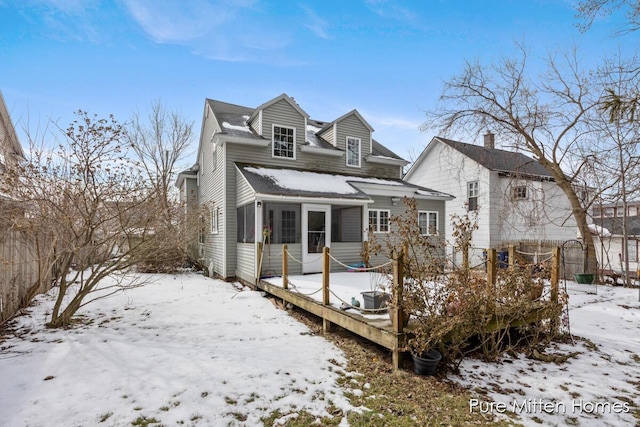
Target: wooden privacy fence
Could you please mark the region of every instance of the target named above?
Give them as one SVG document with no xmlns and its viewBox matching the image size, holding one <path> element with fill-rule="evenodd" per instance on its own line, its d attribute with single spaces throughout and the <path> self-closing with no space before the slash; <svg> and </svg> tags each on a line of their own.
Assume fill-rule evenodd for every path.
<svg viewBox="0 0 640 427">
<path fill-rule="evenodd" d="M 521 257 L 526 263 L 535 263 L 537 257 L 533 254 L 542 254 L 550 252 L 556 247 L 561 248 L 560 270 L 559 277 L 566 279 L 571 279 L 576 274 L 585 273 L 584 264 L 586 255 L 578 240 L 560 241 L 562 240 L 544 240 L 540 241 L 534 240 L 523 240 L 521 241 L 506 242 L 502 245 L 510 251 L 513 246 L 517 252 L 528 254 Z"/>
<path fill-rule="evenodd" d="M 49 288 L 46 284 L 51 281 L 39 279 L 40 266 L 37 254 L 35 238 L 24 232 L 12 229 L 0 231 L 0 324 L 10 318 L 20 309 L 28 305 L 33 297 L 39 293 L 46 292 Z"/>
</svg>

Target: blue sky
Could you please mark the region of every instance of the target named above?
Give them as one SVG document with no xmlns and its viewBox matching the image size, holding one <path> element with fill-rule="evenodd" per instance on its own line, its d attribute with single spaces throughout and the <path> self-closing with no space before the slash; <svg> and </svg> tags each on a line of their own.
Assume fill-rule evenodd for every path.
<svg viewBox="0 0 640 427">
<path fill-rule="evenodd" d="M 365 117 L 375 130 L 374 137 L 406 159 L 419 152 L 435 134 L 418 131 L 426 110 L 433 109 L 441 91 L 443 81 L 460 72 L 466 59 L 487 62 L 512 54 L 515 41 L 526 43 L 535 59 L 554 52 L 566 52 L 575 45 L 588 66 L 630 43 L 629 38 L 611 38 L 617 24 L 612 18 L 599 21 L 586 35 L 578 32 L 573 0 L 319 0 L 315 1 L 253 0 L 0 0 L 0 87 L 13 120 L 20 132 L 27 124 L 32 133 L 51 119 L 64 128 L 74 119 L 73 112 L 80 108 L 102 116 L 112 113 L 123 123 L 137 111 L 144 115 L 154 101 L 160 100 L 168 110 L 179 111 L 199 135 L 205 97 L 253 107 L 284 93 L 291 95 L 312 118 L 330 121 L 355 108 Z"/>
</svg>

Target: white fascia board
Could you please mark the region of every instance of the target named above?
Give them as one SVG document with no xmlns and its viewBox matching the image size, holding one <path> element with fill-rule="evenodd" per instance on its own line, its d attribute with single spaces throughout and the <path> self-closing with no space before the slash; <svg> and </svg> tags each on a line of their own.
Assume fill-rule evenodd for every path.
<svg viewBox="0 0 640 427">
<path fill-rule="evenodd" d="M 216 134 L 214 138 L 214 143 L 219 144 L 221 147 L 225 143 L 232 143 L 237 144 L 254 146 L 261 147 L 266 147 L 269 145 L 270 141 L 262 139 L 246 138 L 238 136 L 228 135 L 224 135 Z"/>
<path fill-rule="evenodd" d="M 364 159 L 369 163 L 384 164 L 388 165 L 401 166 L 405 166 L 411 162 L 401 159 L 396 159 L 388 157 L 383 157 L 379 156 L 369 155 Z"/>
<path fill-rule="evenodd" d="M 366 194 L 372 196 L 408 197 L 423 200 L 453 200 L 452 196 L 443 193 L 433 194 L 414 188 L 398 185 L 391 185 L 368 183 L 359 182 L 348 182 L 352 185 L 356 187 Z"/>
<path fill-rule="evenodd" d="M 334 157 L 340 157 L 344 156 L 344 152 L 338 150 L 319 147 L 312 146 L 308 145 L 301 145 L 300 148 L 301 151 L 319 155 Z"/>
<path fill-rule="evenodd" d="M 343 205 L 360 205 L 364 206 L 374 202 L 372 199 L 355 199 L 339 198 L 317 197 L 310 197 L 306 196 L 302 197 L 279 195 L 256 193 L 256 199 L 263 201 L 271 201 L 295 203 L 309 203 L 320 204 Z"/>
</svg>

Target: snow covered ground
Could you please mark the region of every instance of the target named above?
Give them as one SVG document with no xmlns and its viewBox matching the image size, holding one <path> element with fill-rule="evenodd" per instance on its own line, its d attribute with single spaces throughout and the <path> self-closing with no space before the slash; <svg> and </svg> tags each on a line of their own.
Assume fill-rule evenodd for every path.
<svg viewBox="0 0 640 427">
<path fill-rule="evenodd" d="M 0 412 L 3 426 L 45 426 L 130 425 L 133 420 L 154 418 L 166 425 L 260 425 L 260 418 L 279 410 L 283 420 L 302 410 L 324 417 L 330 404 L 343 411 L 354 410 L 335 383 L 346 362 L 341 351 L 323 338 L 311 335 L 306 327 L 256 293 L 237 286 L 190 273 L 178 275 L 152 275 L 153 283 L 85 306 L 81 312 L 87 322 L 68 331 L 46 330 L 44 324 L 53 302 L 51 296 L 38 296 L 36 304 L 14 322 L 14 332 L 0 340 Z M 516 412 L 524 425 L 626 426 L 638 423 L 632 412 L 640 409 L 640 306 L 637 289 L 599 286 L 597 295 L 586 292 L 569 281 L 571 333 L 587 340 L 576 339 L 574 344 L 554 344 L 547 354 L 577 354 L 561 364 L 509 357 L 493 365 L 470 359 L 462 362 L 460 375 L 448 378 L 477 391 L 477 399 L 470 402 L 470 411 L 500 413 Z M 339 273 L 332 275 L 332 303 L 337 307 L 377 281 L 368 273 Z M 296 289 L 306 294 L 319 289 L 319 276 L 291 277 Z"/>
<path fill-rule="evenodd" d="M 322 337 L 311 335 L 308 329 L 257 292 L 242 290 L 231 284 L 190 273 L 188 274 L 151 276 L 153 283 L 88 305 L 80 311 L 87 322 L 70 330 L 47 330 L 44 326 L 52 305 L 52 296 L 39 296 L 34 306 L 14 321 L 15 333 L 0 339 L 0 426 L 125 426 L 138 419 L 155 419 L 165 425 L 260 425 L 260 418 L 277 410 L 285 417 L 293 416 L 303 409 L 318 416 L 325 416 L 330 405 L 343 411 L 353 409 L 335 382 L 345 363 L 343 353 Z"/>
<path fill-rule="evenodd" d="M 573 290 L 585 288 L 568 281 L 570 332 L 576 337 L 581 337 L 589 341 L 576 339 L 574 344 L 556 344 L 545 353 L 552 354 L 570 354 L 577 351 L 577 355 L 560 364 L 540 362 L 522 357 L 515 358 L 507 357 L 498 364 L 487 364 L 472 360 L 463 360 L 460 375 L 450 378 L 473 389 L 480 388 L 490 391 L 469 404 L 473 411 L 486 411 L 498 414 L 510 411 L 519 414 L 526 425 L 564 426 L 568 425 L 591 426 L 631 426 L 640 423 L 640 409 L 640 304 L 638 300 L 638 289 L 604 286 L 598 286 L 596 295 Z"/>
</svg>

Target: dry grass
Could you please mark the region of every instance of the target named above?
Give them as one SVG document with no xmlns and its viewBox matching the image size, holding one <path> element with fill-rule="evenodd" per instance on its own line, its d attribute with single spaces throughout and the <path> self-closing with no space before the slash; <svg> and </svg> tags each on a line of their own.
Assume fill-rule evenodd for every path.
<svg viewBox="0 0 640 427">
<path fill-rule="evenodd" d="M 348 414 L 348 420 L 351 426 L 452 426 L 479 425 L 505 426 L 514 425 L 513 421 L 496 420 L 493 416 L 477 413 L 470 413 L 469 401 L 472 397 L 470 392 L 449 382 L 443 376 L 427 377 L 414 374 L 411 357 L 404 358 L 404 369 L 393 373 L 391 365 L 391 355 L 389 351 L 346 331 L 336 327 L 336 331 L 324 335 L 344 352 L 348 360 L 347 371 L 355 375 L 341 377 L 340 383 L 354 406 L 364 406 L 370 410 L 360 414 L 354 413 Z M 316 334 L 322 334 L 321 321 L 310 314 L 294 309 L 291 314 L 304 323 Z"/>
</svg>

